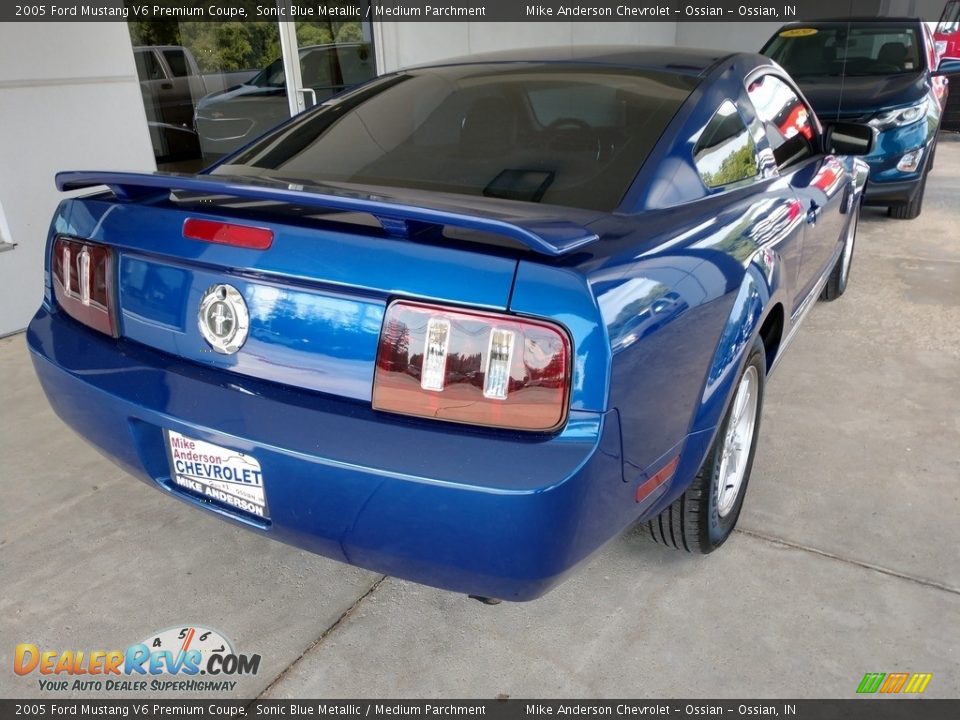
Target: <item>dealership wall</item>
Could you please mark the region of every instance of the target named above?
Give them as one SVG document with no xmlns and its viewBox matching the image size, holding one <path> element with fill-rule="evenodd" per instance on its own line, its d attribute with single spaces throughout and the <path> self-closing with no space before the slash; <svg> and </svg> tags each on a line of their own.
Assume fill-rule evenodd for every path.
<svg viewBox="0 0 960 720">
<path fill-rule="evenodd" d="M 53 176 L 58 170 L 107 168 L 153 171 L 155 165 L 127 30 L 125 23 L 0 23 L 0 203 L 3 213 L 5 239 L 17 243 L 14 249 L 0 253 L 0 336 L 23 328 L 41 302 L 43 278 L 43 250 L 50 217 L 61 196 L 53 186 Z"/>
<path fill-rule="evenodd" d="M 378 48 L 378 65 L 381 73 L 443 59 L 499 50 L 549 46 L 571 47 L 579 45 L 652 45 L 709 48 L 732 51 L 757 51 L 780 26 L 779 22 L 690 22 L 624 23 L 601 22 L 487 23 L 478 22 L 440 23 L 383 22 L 374 27 Z"/>
<path fill-rule="evenodd" d="M 675 45 L 678 23 L 584 22 L 502 23 L 480 22 L 382 22 L 375 25 L 375 35 L 378 51 L 378 68 L 383 72 L 444 59 L 500 50 L 548 46 L 557 47 L 571 47 L 581 45 L 636 45 L 640 44 Z"/>
<path fill-rule="evenodd" d="M 676 45 L 689 48 L 713 48 L 731 51 L 758 52 L 765 43 L 781 26 L 780 22 L 705 23 L 697 22 L 677 22 Z"/>
</svg>

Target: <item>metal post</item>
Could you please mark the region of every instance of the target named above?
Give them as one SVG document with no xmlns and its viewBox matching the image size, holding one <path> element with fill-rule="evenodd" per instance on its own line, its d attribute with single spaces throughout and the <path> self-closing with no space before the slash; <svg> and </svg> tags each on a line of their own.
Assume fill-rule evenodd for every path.
<svg viewBox="0 0 960 720">
<path fill-rule="evenodd" d="M 278 23 L 288 103 L 292 117 L 306 109 L 299 57 L 299 48 L 296 33 L 296 23 L 291 20 L 285 21 L 281 19 Z M 283 17 L 291 17 L 291 0 L 276 0 L 279 9 Z"/>
</svg>

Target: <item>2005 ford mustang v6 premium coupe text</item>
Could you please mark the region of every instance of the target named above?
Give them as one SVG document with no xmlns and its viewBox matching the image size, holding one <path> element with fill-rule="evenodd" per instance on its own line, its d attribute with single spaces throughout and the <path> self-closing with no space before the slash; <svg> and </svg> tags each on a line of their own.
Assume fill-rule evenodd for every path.
<svg viewBox="0 0 960 720">
<path fill-rule="evenodd" d="M 655 540 L 691 552 L 710 552 L 726 540 L 739 516 L 756 446 L 765 381 L 816 298 L 838 298 L 847 284 L 867 166 L 856 156 L 871 151 L 872 129 L 849 122 L 822 126 L 787 74 L 764 56 L 682 50 L 609 49 L 476 58 L 386 75 L 326 101 L 197 175 L 65 171 L 56 178 L 61 190 L 98 189 L 61 203 L 48 238 L 46 296 L 28 331 L 28 345 L 45 392 L 60 418 L 131 473 L 165 492 L 281 541 L 359 566 L 488 599 L 528 600 L 541 595 L 603 544 L 639 521 Z"/>
</svg>

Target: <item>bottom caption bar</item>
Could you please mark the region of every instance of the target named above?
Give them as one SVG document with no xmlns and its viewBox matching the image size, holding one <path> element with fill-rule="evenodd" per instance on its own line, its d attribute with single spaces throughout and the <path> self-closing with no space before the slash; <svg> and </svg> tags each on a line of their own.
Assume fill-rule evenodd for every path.
<svg viewBox="0 0 960 720">
<path fill-rule="evenodd" d="M 100 718 L 104 717 L 169 718 L 180 717 L 203 718 L 328 717 L 377 718 L 420 716 L 433 718 L 474 716 L 507 720 L 556 716 L 570 718 L 605 716 L 629 718 L 652 717 L 694 718 L 711 717 L 745 718 L 776 717 L 807 720 L 901 720 L 954 720 L 960 716 L 960 699 L 943 700 L 935 699 L 767 700 L 607 700 L 601 701 L 577 700 L 551 701 L 505 698 L 494 700 L 172 700 L 0 700 L 0 718 Z"/>
</svg>

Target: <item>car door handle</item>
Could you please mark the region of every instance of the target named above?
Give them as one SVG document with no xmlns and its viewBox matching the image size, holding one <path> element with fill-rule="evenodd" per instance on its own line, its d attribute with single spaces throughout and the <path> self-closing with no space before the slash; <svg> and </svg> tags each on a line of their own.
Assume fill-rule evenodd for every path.
<svg viewBox="0 0 960 720">
<path fill-rule="evenodd" d="M 808 224 L 815 224 L 819 218 L 822 211 L 822 208 L 813 201 L 811 201 L 806 217 Z"/>
</svg>

